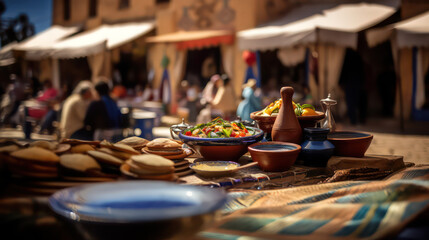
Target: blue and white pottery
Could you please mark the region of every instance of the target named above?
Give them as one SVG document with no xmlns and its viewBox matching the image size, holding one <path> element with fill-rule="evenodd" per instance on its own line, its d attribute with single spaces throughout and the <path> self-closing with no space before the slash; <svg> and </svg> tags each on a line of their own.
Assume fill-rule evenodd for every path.
<svg viewBox="0 0 429 240">
<path fill-rule="evenodd" d="M 304 141 L 301 145 L 301 152 L 299 158 L 304 161 L 304 164 L 308 166 L 317 166 L 321 167 L 326 166 L 327 162 L 334 152 L 335 147 L 332 143 L 327 140 L 327 136 L 329 132 L 329 128 L 304 128 Z"/>
</svg>

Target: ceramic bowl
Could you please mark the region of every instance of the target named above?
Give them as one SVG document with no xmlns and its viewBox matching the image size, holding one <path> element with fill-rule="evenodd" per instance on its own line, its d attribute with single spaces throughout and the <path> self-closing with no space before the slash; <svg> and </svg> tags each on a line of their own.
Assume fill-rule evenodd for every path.
<svg viewBox="0 0 429 240">
<path fill-rule="evenodd" d="M 240 167 L 240 164 L 232 161 L 203 161 L 199 162 L 196 162 L 191 164 L 189 167 L 199 175 L 203 176 L 204 177 L 216 177 L 229 175 L 235 172 L 234 169 Z"/>
<path fill-rule="evenodd" d="M 259 111 L 251 113 L 250 117 L 258 123 L 258 127 L 264 131 L 264 132 L 271 133 L 272 129 L 273 126 L 277 116 L 276 115 L 272 116 L 266 116 L 256 115 L 261 111 Z M 314 127 L 316 123 L 320 120 L 324 119 L 325 117 L 324 113 L 319 111 L 316 111 L 317 115 L 313 116 L 299 116 L 297 117 L 299 122 L 302 129 L 310 127 Z"/>
<path fill-rule="evenodd" d="M 185 143 L 202 155 L 205 160 L 216 161 L 216 160 L 223 161 L 234 161 L 239 159 L 243 154 L 247 152 L 247 147 L 252 144 L 256 143 L 262 140 L 264 132 L 260 129 L 256 128 L 251 128 L 256 131 L 256 134 L 252 136 L 235 138 L 201 138 L 197 137 L 187 136 L 181 133 L 179 134 L 179 138 Z"/>
<path fill-rule="evenodd" d="M 284 142 L 273 141 L 271 142 L 266 142 L 253 144 L 248 147 L 249 152 L 253 160 L 257 162 L 260 168 L 265 171 L 272 172 L 276 172 L 288 170 L 295 162 L 301 150 L 301 146 L 297 144 Z"/>
<path fill-rule="evenodd" d="M 373 135 L 369 133 L 354 131 L 339 131 L 328 134 L 328 139 L 335 147 L 334 155 L 340 156 L 357 157 L 364 157 L 365 153 L 369 147 L 373 138 Z"/>
<path fill-rule="evenodd" d="M 188 239 L 214 218 L 216 210 L 224 206 L 227 200 L 225 192 L 218 190 L 195 186 L 156 181 L 124 181 L 120 182 L 92 184 L 83 185 L 58 191 L 49 198 L 49 204 L 52 210 L 73 229 L 79 239 L 143 239 L 165 239 L 173 236 L 179 239 Z"/>
</svg>

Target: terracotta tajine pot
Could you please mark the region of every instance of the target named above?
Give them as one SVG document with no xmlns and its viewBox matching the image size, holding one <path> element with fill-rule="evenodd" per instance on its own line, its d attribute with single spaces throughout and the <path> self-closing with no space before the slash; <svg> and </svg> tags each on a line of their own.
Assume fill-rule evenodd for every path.
<svg viewBox="0 0 429 240">
<path fill-rule="evenodd" d="M 294 111 L 292 103 L 292 98 L 294 91 L 292 87 L 283 87 L 280 92 L 283 102 L 278 115 L 274 123 L 272 131 L 272 137 L 273 141 L 290 142 L 300 144 L 302 139 L 302 130 Z"/>
<path fill-rule="evenodd" d="M 368 133 L 355 131 L 339 131 L 328 134 L 328 139 L 335 147 L 334 155 L 340 156 L 357 157 L 364 157 L 365 153 L 369 147 L 373 138 L 373 135 Z"/>
<path fill-rule="evenodd" d="M 253 144 L 248 147 L 249 152 L 253 160 L 258 163 L 259 166 L 262 170 L 270 172 L 286 171 L 294 164 L 301 150 L 301 146 L 293 143 L 278 142 L 272 141 L 274 142 L 269 142 L 257 143 Z"/>
</svg>

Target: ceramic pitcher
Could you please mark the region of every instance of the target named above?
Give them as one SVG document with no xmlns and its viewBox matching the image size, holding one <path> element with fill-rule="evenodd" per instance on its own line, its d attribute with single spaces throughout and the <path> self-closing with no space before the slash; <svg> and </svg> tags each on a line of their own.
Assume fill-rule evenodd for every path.
<svg viewBox="0 0 429 240">
<path fill-rule="evenodd" d="M 282 99 L 282 104 L 277 117 L 273 126 L 272 133 L 272 137 L 273 141 L 292 142 L 300 145 L 302 137 L 302 130 L 294 111 L 292 103 L 292 98 L 294 91 L 292 87 L 283 87 L 280 92 Z"/>
</svg>

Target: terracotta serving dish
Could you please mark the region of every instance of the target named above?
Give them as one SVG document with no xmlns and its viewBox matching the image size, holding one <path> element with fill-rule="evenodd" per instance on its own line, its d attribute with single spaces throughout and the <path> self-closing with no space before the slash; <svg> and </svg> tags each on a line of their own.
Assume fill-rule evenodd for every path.
<svg viewBox="0 0 429 240">
<path fill-rule="evenodd" d="M 339 131 L 328 134 L 328 139 L 335 147 L 334 155 L 340 156 L 357 157 L 364 157 L 365 153 L 369 147 L 373 138 L 373 135 L 369 133 L 354 131 Z"/>
<path fill-rule="evenodd" d="M 271 133 L 272 129 L 273 126 L 276 119 L 277 115 L 271 116 L 266 116 L 256 115 L 261 111 L 259 111 L 251 113 L 250 117 L 258 123 L 259 128 L 263 130 L 264 132 Z M 301 116 L 297 117 L 300 124 L 302 130 L 305 128 L 310 127 L 314 127 L 317 122 L 318 121 L 324 119 L 325 117 L 324 113 L 319 111 L 315 112 L 319 115 L 311 116 Z"/>
<path fill-rule="evenodd" d="M 256 143 L 249 146 L 248 150 L 253 160 L 256 161 L 261 169 L 268 172 L 276 172 L 288 170 L 295 162 L 301 150 L 301 146 L 297 144 L 291 143 L 273 141 L 271 142 Z"/>
<path fill-rule="evenodd" d="M 235 138 L 201 138 L 197 137 L 187 136 L 181 133 L 180 132 L 179 137 L 185 143 L 202 155 L 205 160 L 216 161 L 234 161 L 240 158 L 243 154 L 247 152 L 247 147 L 252 144 L 261 141 L 263 137 L 264 132 L 260 129 L 255 128 L 256 134 L 252 136 Z"/>
</svg>

